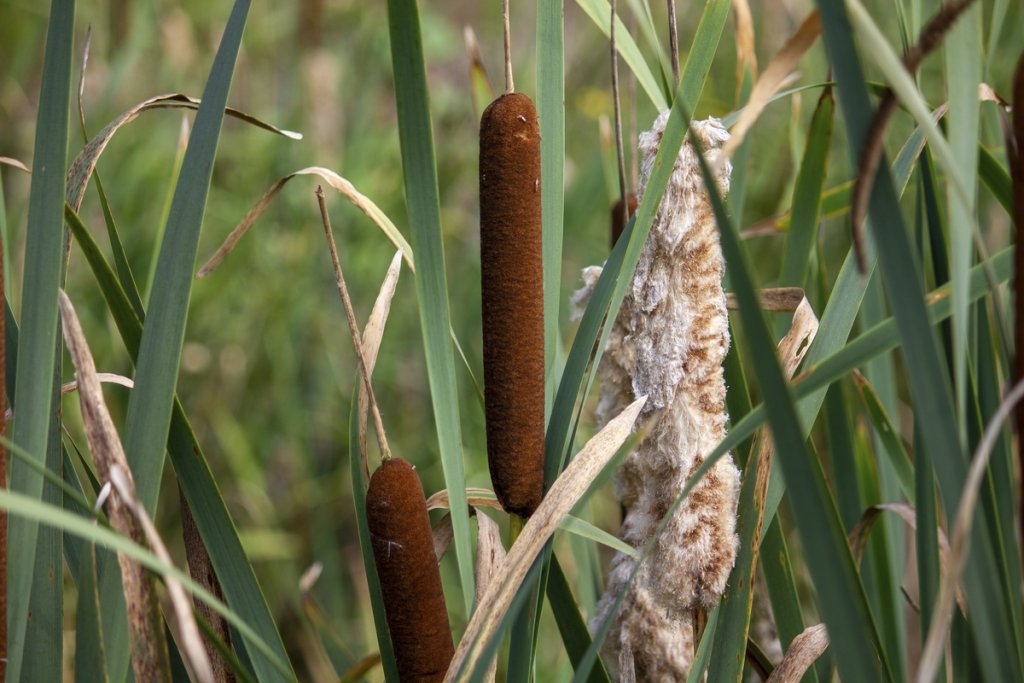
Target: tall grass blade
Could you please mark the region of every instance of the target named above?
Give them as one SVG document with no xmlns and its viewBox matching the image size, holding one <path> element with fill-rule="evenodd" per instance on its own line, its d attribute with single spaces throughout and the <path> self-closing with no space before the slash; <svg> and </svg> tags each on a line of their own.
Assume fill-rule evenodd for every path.
<svg viewBox="0 0 1024 683">
<path fill-rule="evenodd" d="M 475 593 L 468 510 L 465 495 L 462 439 L 452 343 L 450 337 L 450 315 L 441 229 L 437 174 L 417 0 L 388 0 L 388 17 L 405 190 L 417 267 L 416 287 L 432 403 L 446 487 L 450 494 L 456 554 L 465 615 L 471 611 Z"/>
<path fill-rule="evenodd" d="M 564 0 L 539 0 L 537 6 L 536 38 L 537 50 L 537 106 L 541 136 L 541 195 L 543 238 L 544 306 L 545 328 L 546 417 L 549 416 L 559 376 L 555 361 L 556 353 L 562 342 L 559 330 L 559 312 L 561 296 L 561 273 L 564 209 L 565 116 L 564 111 L 565 84 L 564 65 Z"/>
<path fill-rule="evenodd" d="M 790 499 L 805 548 L 815 550 L 806 554 L 805 559 L 817 592 L 819 608 L 835 641 L 844 643 L 836 654 L 844 681 L 892 680 L 888 664 L 884 662 L 877 631 L 833 501 L 818 462 L 813 459 L 807 448 L 792 397 L 776 359 L 767 326 L 760 309 L 745 257 L 712 181 L 712 175 L 701 155 L 702 168 L 721 236 L 723 254 L 732 267 L 731 279 L 740 303 L 740 316 L 752 350 L 751 357 L 764 398 L 778 454 L 791 494 Z"/>
<path fill-rule="evenodd" d="M 917 260 L 910 248 L 890 174 L 884 163 L 880 167 L 869 206 L 872 233 L 876 241 L 896 326 L 903 346 L 916 413 L 928 426 L 922 430 L 923 446 L 931 451 L 946 509 L 956 509 L 966 472 L 966 466 L 947 372 L 941 360 L 926 310 Z M 990 534 L 984 526 L 976 524 L 975 544 L 965 572 L 965 582 L 970 603 L 976 605 L 969 623 L 987 676 L 993 680 L 1016 680 L 1024 677 L 1020 646 L 1012 637 L 1012 627 L 1005 601 L 1016 598 L 1001 595 L 991 577 L 996 574 L 994 550 Z M 826 0 L 820 0 L 827 52 L 835 73 L 842 106 L 848 126 L 852 153 L 856 155 L 864 142 L 871 113 L 862 71 L 852 39 L 849 21 L 842 3 Z"/>
<path fill-rule="evenodd" d="M 175 400 L 170 428 L 168 447 L 178 480 L 209 553 L 228 603 L 273 652 L 274 658 L 265 657 L 259 648 L 252 648 L 243 641 L 235 641 L 238 646 L 246 648 L 259 681 L 288 680 L 292 678 L 284 645 L 215 480 L 179 401 Z M 130 357 L 134 361 L 138 356 L 142 334 L 142 322 L 135 312 L 130 301 L 92 236 L 75 213 L 68 208 L 66 218 L 74 237 L 91 268 Z M 115 600 L 113 596 L 120 595 L 114 573 L 113 587 L 106 587 L 105 600 Z M 112 632 L 107 636 L 108 650 L 121 648 Z M 127 661 L 113 657 L 108 659 L 127 667 Z M 280 663 L 290 673 L 282 677 Z M 122 616 L 119 627 L 126 626 Z M 121 631 L 122 641 L 127 636 Z"/>
<path fill-rule="evenodd" d="M 37 117 L 22 289 L 22 353 L 18 355 L 16 385 L 11 403 L 17 402 L 19 410 L 12 440 L 42 462 L 47 458 L 56 419 L 53 389 L 58 348 L 57 323 L 57 296 L 63 268 L 63 181 L 68 135 L 75 0 L 53 0 L 50 12 Z M 60 649 L 62 628 L 59 613 L 35 614 L 34 624 L 50 621 L 56 631 L 34 631 L 28 639 L 30 600 L 33 592 L 38 526 L 34 519 L 10 518 L 8 547 L 17 551 L 8 555 L 8 599 L 6 619 L 8 624 L 7 681 L 20 681 L 26 660 L 53 654 L 48 645 Z M 16 460 L 11 466 L 11 489 L 38 501 L 43 494 L 43 478 Z"/>
<path fill-rule="evenodd" d="M 979 128 L 979 102 L 977 96 L 982 69 L 982 9 L 979 3 L 973 3 L 950 30 L 943 43 L 943 52 L 949 103 L 948 126 L 949 144 L 964 173 L 963 182 L 968 195 L 964 197 L 950 187 L 947 193 L 947 206 L 953 289 L 953 379 L 956 413 L 961 429 L 961 438 L 965 438 L 967 402 L 968 314 L 967 277 L 974 258 L 974 248 L 971 227 L 974 220 L 977 191 L 977 167 Z"/>
<path fill-rule="evenodd" d="M 199 237 L 227 98 L 250 1 L 236 0 L 227 24 L 198 110 L 172 203 L 166 231 L 156 269 L 154 289 L 148 303 L 148 312 L 140 347 L 133 391 L 128 406 L 124 439 L 126 455 L 136 478 L 139 498 L 151 515 L 155 511 L 165 456 Z"/>
</svg>

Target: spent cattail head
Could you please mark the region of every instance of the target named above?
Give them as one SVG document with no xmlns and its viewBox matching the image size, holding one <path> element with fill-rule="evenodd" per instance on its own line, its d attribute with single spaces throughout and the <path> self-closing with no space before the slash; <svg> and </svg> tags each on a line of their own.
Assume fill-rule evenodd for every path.
<svg viewBox="0 0 1024 683">
<path fill-rule="evenodd" d="M 381 464 L 371 477 L 366 499 L 367 520 L 391 638 L 402 683 L 442 681 L 454 653 L 451 632 L 422 485 L 413 467 L 407 461 L 393 457 Z"/>
<path fill-rule="evenodd" d="M 726 302 L 721 283 L 724 267 L 717 229 L 694 148 L 688 141 L 682 146 L 627 293 L 613 327 L 599 371 L 602 387 L 596 416 L 601 424 L 640 394 L 649 396 L 644 413 L 661 412 L 657 422 L 616 474 L 616 491 L 626 512 L 620 536 L 637 549 L 648 543 L 686 482 L 725 435 L 725 387 L 722 366 L 729 344 Z M 719 600 L 732 567 L 736 552 L 735 511 L 740 475 L 728 455 L 717 462 L 675 510 L 629 589 L 604 644 L 609 662 L 617 662 L 620 652 L 631 651 L 638 680 L 681 680 L 686 678 L 693 652 L 695 619 Z M 692 122 L 691 131 L 698 139 L 716 175 L 715 182 L 722 194 L 728 189 L 729 166 L 719 150 L 729 135 L 716 119 Z M 640 138 L 641 167 L 640 196 L 645 190 L 669 115 L 665 111 Z M 630 577 L 636 560 L 621 553 L 614 560 L 605 595 L 598 608 L 598 620 L 603 619 Z M 577 297 L 578 305 L 587 297 L 596 273 L 590 269 L 583 274 L 588 286 Z"/>
<path fill-rule="evenodd" d="M 614 247 L 625 228 L 628 221 L 636 211 L 637 207 L 637 196 L 633 193 L 629 193 L 627 196 L 626 206 L 624 210 L 622 197 L 620 197 L 613 206 L 611 212 L 611 246 Z"/>
<path fill-rule="evenodd" d="M 544 333 L 540 169 L 540 137 L 537 113 L 531 100 L 521 93 L 501 95 L 483 112 L 480 129 L 480 214 L 481 274 L 486 425 L 489 469 L 495 491 L 505 510 L 527 517 L 535 510 L 543 495 L 544 419 Z"/>
</svg>

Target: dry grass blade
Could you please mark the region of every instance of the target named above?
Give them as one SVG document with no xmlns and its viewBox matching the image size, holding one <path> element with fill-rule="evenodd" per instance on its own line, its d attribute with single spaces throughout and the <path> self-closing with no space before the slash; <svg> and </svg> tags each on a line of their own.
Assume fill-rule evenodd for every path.
<svg viewBox="0 0 1024 683">
<path fill-rule="evenodd" d="M 65 342 L 76 369 L 79 387 L 79 399 L 86 435 L 100 481 L 104 483 L 111 481 L 112 472 L 117 466 L 127 470 L 126 456 L 103 397 L 94 362 L 75 311 L 67 295 L 61 290 L 59 300 Z M 140 563 L 118 554 L 127 609 L 131 642 L 132 670 L 137 681 L 170 681 L 169 658 L 160 615 L 152 582 Z M 107 501 L 108 517 L 113 528 L 140 545 L 145 545 L 145 535 L 127 508 L 129 502 L 120 495 L 110 495 Z"/>
<path fill-rule="evenodd" d="M 80 208 L 86 188 L 100 156 L 114 135 L 120 128 L 134 120 L 143 112 L 151 109 L 174 108 L 199 109 L 200 100 L 180 93 L 174 93 L 152 97 L 130 108 L 112 121 L 91 139 L 74 160 L 67 173 L 66 180 L 66 200 L 77 212 Z M 281 129 L 260 120 L 252 116 L 229 107 L 225 109 L 226 114 L 268 131 L 294 139 L 302 139 L 301 134 Z"/>
<path fill-rule="evenodd" d="M 794 639 L 782 660 L 769 677 L 766 683 L 796 683 L 801 680 L 804 674 L 824 652 L 830 643 L 825 624 L 818 624 L 807 628 Z"/>
<path fill-rule="evenodd" d="M 795 312 L 806 300 L 804 290 L 798 287 L 781 287 L 758 290 L 761 309 L 768 312 Z M 726 297 L 728 310 L 738 310 L 738 303 L 734 294 L 727 293 Z"/>
<path fill-rule="evenodd" d="M 273 185 L 248 212 L 215 253 L 197 272 L 196 278 L 201 279 L 207 276 L 221 264 L 238 242 L 264 212 L 272 199 L 288 181 L 297 176 L 312 175 L 317 176 L 342 195 L 374 222 L 397 249 L 401 250 L 410 270 L 415 271 L 411 247 L 392 222 L 374 202 L 357 190 L 353 184 L 332 170 L 315 166 L 301 169 L 282 178 Z"/>
<path fill-rule="evenodd" d="M 772 97 L 783 85 L 788 75 L 795 67 L 798 61 L 816 40 L 821 32 L 821 23 L 818 11 L 814 9 L 767 66 L 757 81 L 752 91 L 748 102 L 730 132 L 730 137 L 723 147 L 723 156 L 729 158 L 742 143 L 747 133 L 756 121 Z"/>
<path fill-rule="evenodd" d="M 749 69 L 752 78 L 756 78 L 757 72 L 757 60 L 755 48 L 755 39 L 752 16 L 748 0 L 733 0 L 732 6 L 735 21 L 737 70 L 736 82 L 737 86 L 737 97 L 745 77 L 745 72 Z"/>
<path fill-rule="evenodd" d="M 970 543 L 971 530 L 981 484 L 984 478 L 990 456 L 1001 433 L 1002 427 L 1024 395 L 1024 380 L 1017 383 L 1003 401 L 987 426 L 971 462 L 956 514 L 947 569 L 942 578 L 933 618 L 930 625 L 916 680 L 920 683 L 929 683 L 934 680 L 942 654 L 943 644 L 952 619 L 954 601 L 963 571 Z"/>
<path fill-rule="evenodd" d="M 97 382 L 115 384 L 129 388 L 134 388 L 134 381 L 130 378 L 114 373 L 97 373 L 96 374 Z M 79 384 L 76 379 L 61 385 L 61 395 L 65 396 L 78 390 Z"/>
<path fill-rule="evenodd" d="M 368 374 L 371 379 L 382 340 L 383 333 L 397 285 L 401 269 L 402 252 L 398 251 L 393 258 L 381 286 L 369 318 L 362 335 L 362 349 Z M 358 391 L 358 435 L 365 479 L 369 481 L 369 473 L 366 461 L 367 447 L 367 413 L 369 406 L 365 389 L 361 384 Z"/>
<path fill-rule="evenodd" d="M 884 133 L 896 108 L 897 99 L 893 90 L 888 87 L 872 120 L 860 160 L 852 196 L 850 213 L 854 247 L 860 269 L 863 274 L 866 268 L 863 241 L 860 227 L 865 217 L 867 205 L 884 149 Z M 903 64 L 910 74 L 915 74 L 924 58 L 937 46 L 959 16 L 969 7 L 973 0 L 955 0 L 942 6 L 922 30 L 918 43 L 910 49 L 904 57 Z"/>
<path fill-rule="evenodd" d="M 22 162 L 13 158 L 4 156 L 0 156 L 0 165 L 7 165 L 22 171 L 31 175 L 31 169 Z"/>
<path fill-rule="evenodd" d="M 183 661 L 191 680 L 203 683 L 213 683 L 218 680 L 214 676 L 213 669 L 192 611 L 192 604 L 179 581 L 169 574 L 164 578 L 172 608 L 170 624 L 181 653 Z M 150 547 L 158 558 L 166 564 L 173 564 L 171 557 L 155 527 L 135 493 L 135 487 L 129 471 L 116 464 L 110 468 L 110 480 L 122 501 L 134 517 L 136 522 L 141 528 Z"/>
<path fill-rule="evenodd" d="M 506 558 L 506 551 L 501 540 L 500 530 L 496 522 L 485 514 L 477 511 L 476 516 L 478 528 L 478 541 L 475 570 L 476 586 L 476 599 L 478 603 L 482 600 L 488 589 L 494 582 L 499 568 Z M 491 683 L 495 681 L 497 661 L 495 656 L 489 664 L 488 670 L 484 677 L 485 683 Z"/>
<path fill-rule="evenodd" d="M 562 519 L 572 508 L 611 459 L 628 436 L 641 409 L 646 401 L 644 397 L 633 402 L 587 443 L 552 486 L 514 543 L 484 596 L 479 600 L 449 668 L 445 681 L 466 680 L 470 673 L 468 664 L 475 661 L 486 644 L 495 633 L 534 560 Z"/>
</svg>

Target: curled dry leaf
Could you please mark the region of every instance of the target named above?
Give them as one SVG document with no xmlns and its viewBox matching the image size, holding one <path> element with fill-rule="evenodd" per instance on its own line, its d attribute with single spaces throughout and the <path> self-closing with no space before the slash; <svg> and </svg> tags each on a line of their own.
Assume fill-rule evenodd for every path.
<svg viewBox="0 0 1024 683">
<path fill-rule="evenodd" d="M 112 121 L 92 138 L 73 161 L 66 175 L 66 200 L 76 212 L 80 209 L 86 188 L 100 156 L 116 132 L 121 128 L 135 119 L 143 112 L 151 109 L 182 108 L 198 110 L 201 100 L 179 93 L 174 93 L 152 97 L 130 108 Z M 228 115 L 265 130 L 293 139 L 302 139 L 301 134 L 281 129 L 243 112 L 227 107 L 224 112 Z"/>
<path fill-rule="evenodd" d="M 769 678 L 767 683 L 796 683 L 800 681 L 805 673 L 824 652 L 829 644 L 829 638 L 825 624 L 818 624 L 807 628 L 794 638 L 781 662 L 775 668 Z"/>
<path fill-rule="evenodd" d="M 7 165 L 27 173 L 31 174 L 30 168 L 20 161 L 10 157 L 0 156 L 0 165 Z"/>
<path fill-rule="evenodd" d="M 746 70 L 750 69 L 752 79 L 757 77 L 757 61 L 755 47 L 755 40 L 752 16 L 748 0 L 733 0 L 732 4 L 736 30 L 737 76 L 737 91 L 742 87 Z"/>
<path fill-rule="evenodd" d="M 108 383 L 115 384 L 129 388 L 134 388 L 134 381 L 126 376 L 113 373 L 96 373 L 96 379 L 101 383 Z M 64 383 L 61 387 L 61 395 L 65 396 L 78 390 L 78 380 L 74 380 Z"/>
<path fill-rule="evenodd" d="M 296 176 L 314 175 L 319 177 L 331 187 L 341 194 L 360 210 L 378 226 L 393 245 L 402 252 L 404 258 L 410 269 L 415 273 L 412 248 L 397 228 L 382 210 L 370 199 L 358 191 L 352 183 L 335 172 L 326 168 L 313 166 L 301 169 L 278 180 L 249 211 L 214 254 L 197 272 L 196 278 L 201 279 L 207 276 L 220 265 L 245 234 L 265 211 L 270 202 L 283 186 Z"/>
<path fill-rule="evenodd" d="M 628 437 L 637 417 L 646 401 L 645 397 L 635 401 L 613 419 L 585 445 L 555 482 L 534 513 L 529 519 L 484 594 L 479 600 L 449 668 L 445 681 L 468 680 L 470 673 L 468 663 L 476 661 L 486 644 L 494 635 L 533 562 L 564 516 L 571 510 Z"/>
<path fill-rule="evenodd" d="M 814 10 L 805 19 L 779 52 L 771 61 L 758 79 L 742 112 L 730 132 L 731 137 L 723 146 L 723 156 L 730 157 L 735 152 L 772 97 L 783 85 L 787 76 L 795 67 L 799 60 L 816 40 L 821 32 L 821 23 L 818 11 Z"/>
<path fill-rule="evenodd" d="M 400 275 L 402 252 L 398 251 L 393 258 L 381 286 L 369 318 L 362 335 L 362 348 L 367 372 L 372 376 L 382 339 L 384 329 Z M 367 443 L 367 416 L 369 405 L 364 384 L 360 383 L 358 390 L 358 435 L 364 470 L 365 480 L 370 479 L 366 463 Z"/>
<path fill-rule="evenodd" d="M 128 472 L 126 456 L 103 397 L 94 362 L 75 310 L 66 294 L 60 290 L 59 303 L 66 345 L 76 369 L 79 387 L 79 399 L 88 443 L 93 456 L 99 480 L 105 483 L 111 481 L 112 471 L 118 467 Z M 132 667 L 136 680 L 170 680 L 169 656 L 153 584 L 140 563 L 119 553 L 118 557 L 129 622 Z M 129 501 L 122 495 L 114 494 L 107 499 L 108 517 L 113 528 L 139 545 L 145 545 L 145 534 L 128 509 Z"/>
<path fill-rule="evenodd" d="M 449 549 L 454 538 L 454 533 L 451 515 L 445 515 L 432 530 L 432 534 L 434 551 L 437 561 L 440 562 Z"/>
</svg>

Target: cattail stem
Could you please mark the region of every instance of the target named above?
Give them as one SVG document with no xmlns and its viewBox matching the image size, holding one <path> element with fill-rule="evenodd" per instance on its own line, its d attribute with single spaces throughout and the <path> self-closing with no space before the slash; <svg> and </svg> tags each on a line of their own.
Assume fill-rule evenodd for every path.
<svg viewBox="0 0 1024 683">
<path fill-rule="evenodd" d="M 506 85 L 505 90 L 505 94 L 509 94 L 515 92 L 512 70 L 510 27 L 510 19 L 509 0 L 503 0 L 503 22 L 504 56 L 505 78 Z"/>
<path fill-rule="evenodd" d="M 628 212 L 627 203 L 621 200 L 627 196 L 625 162 L 618 68 L 618 61 L 616 37 L 617 0 L 611 0 L 610 40 L 611 50 L 611 76 L 613 100 L 614 124 L 619 192 L 619 203 L 620 218 L 623 227 L 628 221 Z"/>
<path fill-rule="evenodd" d="M 514 92 L 497 98 L 483 113 L 480 131 L 480 232 L 482 313 L 483 322 L 486 426 L 489 469 L 496 494 L 507 512 L 529 517 L 542 500 L 544 477 L 544 344 L 543 283 L 540 175 L 540 135 L 536 110 L 529 97 Z"/>
<path fill-rule="evenodd" d="M 322 187 L 318 185 L 315 191 L 321 215 L 339 293 L 341 297 L 360 372 L 368 397 L 383 461 L 390 459 L 391 455 L 378 406 L 373 389 L 370 375 L 363 350 L 361 337 L 338 256 Z"/>
<path fill-rule="evenodd" d="M 678 88 L 680 80 L 680 66 L 677 25 L 675 5 L 675 0 L 667 0 L 668 21 L 669 35 L 670 53 L 673 76 L 673 90 Z"/>
<path fill-rule="evenodd" d="M 371 478 L 366 498 L 366 513 L 385 609 L 389 632 L 393 643 L 400 680 L 428 683 L 442 680 L 454 654 L 451 633 L 423 489 L 412 465 L 400 458 L 392 458 L 383 462 Z"/>
</svg>

